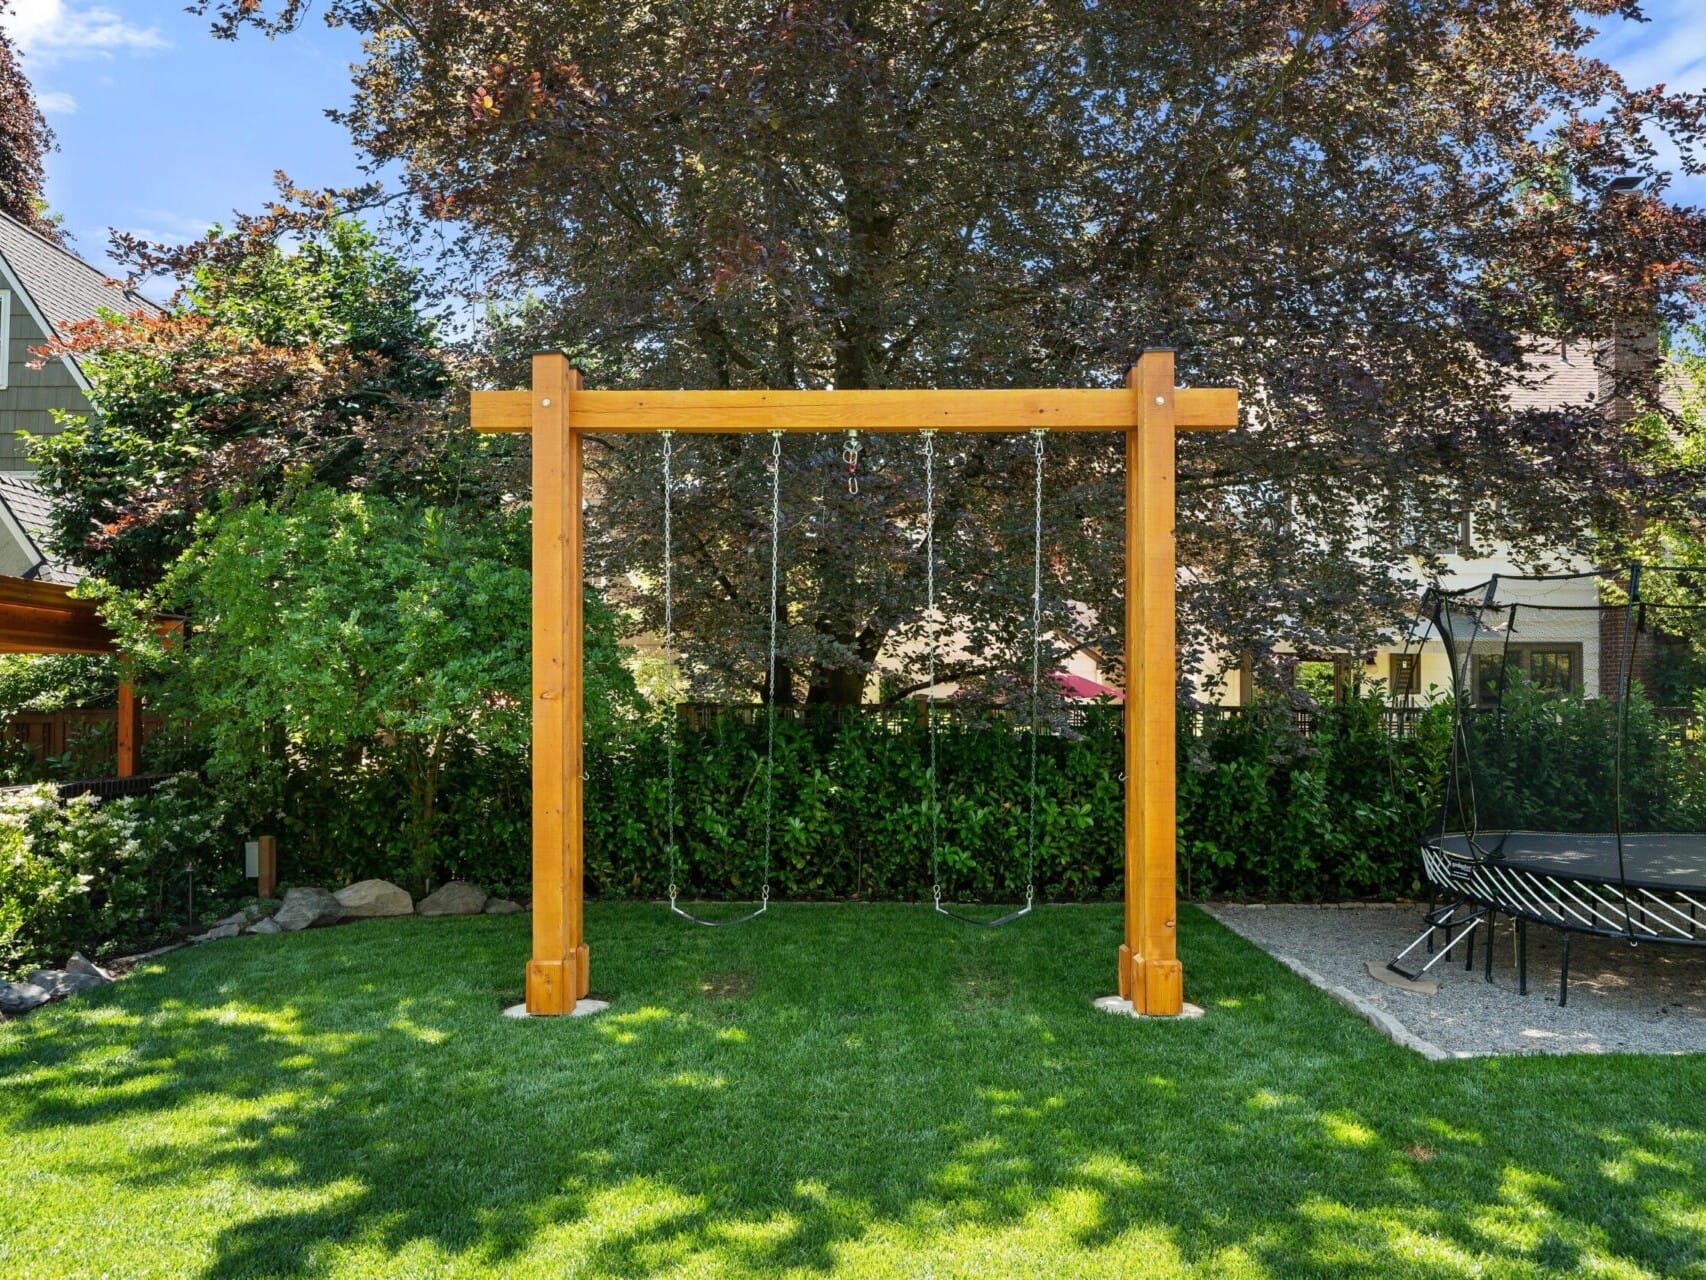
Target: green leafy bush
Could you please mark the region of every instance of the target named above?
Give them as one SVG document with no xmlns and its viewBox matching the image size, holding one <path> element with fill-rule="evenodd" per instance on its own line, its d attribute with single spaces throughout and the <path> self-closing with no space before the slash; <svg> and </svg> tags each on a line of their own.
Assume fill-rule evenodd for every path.
<svg viewBox="0 0 1706 1280">
<path fill-rule="evenodd" d="M 1622 738 L 1621 801 L 1623 830 L 1706 831 L 1706 765 L 1697 742 L 1659 716 L 1650 700 L 1637 692 L 1624 702 L 1559 695 L 1535 686 L 1517 672 L 1512 674 L 1497 712 L 1475 713 L 1466 719 L 1463 777 L 1471 786 L 1479 826 L 1488 829 L 1526 829 L 1609 832 L 1617 826 L 1619 734 Z"/>
<path fill-rule="evenodd" d="M 150 795 L 100 801 L 85 795 L 60 806 L 50 785 L 0 795 L 0 976 L 66 957 L 73 949 L 99 955 L 148 944 L 229 908 L 243 890 L 241 856 L 224 823 L 224 805 L 192 776 L 167 780 Z"/>
<path fill-rule="evenodd" d="M 1394 896 L 1418 891 L 1417 835 L 1436 817 L 1450 723 L 1442 706 L 1400 741 L 1385 733 L 1378 704 L 1352 702 L 1323 714 L 1312 734 L 1300 735 L 1282 708 L 1259 708 L 1180 737 L 1179 835 L 1181 889 L 1188 894 L 1300 899 Z M 925 730 L 909 720 L 858 716 L 778 722 L 770 881 L 777 897 L 925 899 L 937 876 L 952 899 L 1012 901 L 1024 893 L 1029 840 L 1028 734 L 990 721 L 940 729 L 940 846 L 932 868 Z M 678 887 L 693 897 L 754 897 L 763 882 L 764 725 L 729 717 L 681 734 L 677 752 Z M 1039 741 L 1036 884 L 1044 899 L 1088 900 L 1118 896 L 1123 882 L 1122 737 L 1117 708 L 1094 710 L 1081 734 Z M 403 880 L 414 863 L 404 822 L 408 789 L 380 758 L 352 758 L 293 773 L 287 783 L 280 865 L 287 881 L 334 885 L 369 876 Z M 660 722 L 612 721 L 587 742 L 586 862 L 589 892 L 615 896 L 662 896 L 669 882 L 665 741 Z M 526 756 L 462 741 L 447 759 L 433 856 L 443 875 L 470 878 L 497 892 L 524 896 L 530 888 L 530 779 Z"/>
</svg>

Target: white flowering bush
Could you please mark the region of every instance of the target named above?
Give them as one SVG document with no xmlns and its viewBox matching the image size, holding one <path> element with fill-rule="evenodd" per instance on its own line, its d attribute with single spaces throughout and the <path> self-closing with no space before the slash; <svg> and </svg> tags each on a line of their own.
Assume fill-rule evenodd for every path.
<svg viewBox="0 0 1706 1280">
<path fill-rule="evenodd" d="M 62 959 L 74 949 L 97 953 L 153 941 L 229 905 L 242 887 L 238 850 L 226 833 L 224 806 L 196 779 L 187 775 L 165 781 L 149 796 L 101 801 L 85 795 L 60 806 L 50 785 L 0 795 L 0 975 L 14 974 L 35 964 Z"/>
</svg>

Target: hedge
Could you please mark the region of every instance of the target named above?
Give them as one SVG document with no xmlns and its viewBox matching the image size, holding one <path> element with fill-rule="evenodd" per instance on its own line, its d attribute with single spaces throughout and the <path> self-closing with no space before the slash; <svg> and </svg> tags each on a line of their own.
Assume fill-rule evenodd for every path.
<svg viewBox="0 0 1706 1280">
<path fill-rule="evenodd" d="M 1256 710 L 1179 737 L 1180 888 L 1189 896 L 1231 895 L 1276 899 L 1391 897 L 1418 891 L 1415 838 L 1437 807 L 1447 732 L 1443 711 L 1402 740 L 1386 734 L 1376 704 L 1355 703 L 1323 713 L 1312 732 L 1299 734 L 1284 710 Z M 856 716 L 778 722 L 770 884 L 777 897 L 926 899 L 933 883 L 925 730 L 904 720 Z M 1029 736 L 997 722 L 971 722 L 939 730 L 940 878 L 950 898 L 1011 901 L 1022 895 L 1027 865 Z M 1088 717 L 1082 733 L 1039 740 L 1036 885 L 1043 900 L 1095 900 L 1118 896 L 1123 878 L 1120 712 L 1110 707 Z M 679 885 L 691 897 L 754 898 L 763 880 L 763 725 L 726 718 L 680 735 L 677 769 Z M 658 898 L 669 883 L 664 738 L 649 721 L 588 744 L 586 854 L 589 893 Z M 287 797 L 283 846 L 286 877 L 327 885 L 370 876 L 402 879 L 411 863 L 397 820 L 406 800 L 397 778 L 351 766 L 293 776 Z M 468 749 L 450 764 L 434 839 L 441 878 L 471 878 L 497 892 L 525 895 L 529 887 L 529 779 L 525 760 Z"/>
</svg>

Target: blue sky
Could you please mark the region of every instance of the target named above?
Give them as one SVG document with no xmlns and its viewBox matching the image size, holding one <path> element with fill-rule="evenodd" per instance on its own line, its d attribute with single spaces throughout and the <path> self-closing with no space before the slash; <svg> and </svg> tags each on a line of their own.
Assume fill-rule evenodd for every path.
<svg viewBox="0 0 1706 1280">
<path fill-rule="evenodd" d="M 254 210 L 272 193 L 272 171 L 281 168 L 307 187 L 347 185 L 361 180 L 355 153 L 342 129 L 324 118 L 326 108 L 344 103 L 349 94 L 348 66 L 360 53 L 355 35 L 313 22 L 299 35 L 272 43 L 258 38 L 223 43 L 207 36 L 205 22 L 183 13 L 178 0 L 14 0 L 9 25 L 62 149 L 48 159 L 48 196 L 85 256 L 102 262 L 109 226 L 168 240 L 190 239 L 234 209 Z M 1706 0 L 1647 0 L 1648 24 L 1619 24 L 1603 33 L 1595 49 L 1635 81 L 1706 91 Z M 1706 178 L 1679 179 L 1674 189 L 1681 198 L 1706 205 Z"/>
</svg>

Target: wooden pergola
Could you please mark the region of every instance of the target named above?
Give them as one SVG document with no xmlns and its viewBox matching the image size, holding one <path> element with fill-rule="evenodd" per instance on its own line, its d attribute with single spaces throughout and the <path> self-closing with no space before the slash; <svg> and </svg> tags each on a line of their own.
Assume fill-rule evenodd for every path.
<svg viewBox="0 0 1706 1280">
<path fill-rule="evenodd" d="M 1183 1010 L 1182 968 L 1176 950 L 1175 789 L 1175 440 L 1179 430 L 1225 430 L 1237 426 L 1238 396 L 1233 389 L 1175 387 L 1173 351 L 1145 351 L 1121 389 L 914 391 L 601 391 L 584 389 L 581 373 L 560 353 L 534 356 L 531 390 L 474 392 L 471 418 L 476 431 L 532 433 L 533 895 L 532 957 L 526 973 L 526 1009 L 533 1015 L 569 1014 L 589 991 L 589 954 L 583 926 L 583 442 L 585 435 L 682 433 L 1023 432 L 1034 430 L 1121 432 L 1125 441 L 1127 699 L 1125 747 L 1125 936 L 1118 953 L 1118 990 L 1138 1014 L 1173 1017 Z"/>
<path fill-rule="evenodd" d="M 119 652 L 116 638 L 102 620 L 95 602 L 71 597 L 71 588 L 63 584 L 0 576 L 0 653 L 105 655 Z M 122 778 L 138 774 L 141 739 L 141 708 L 131 681 L 124 679 L 119 683 L 117 721 L 117 774 Z"/>
</svg>

